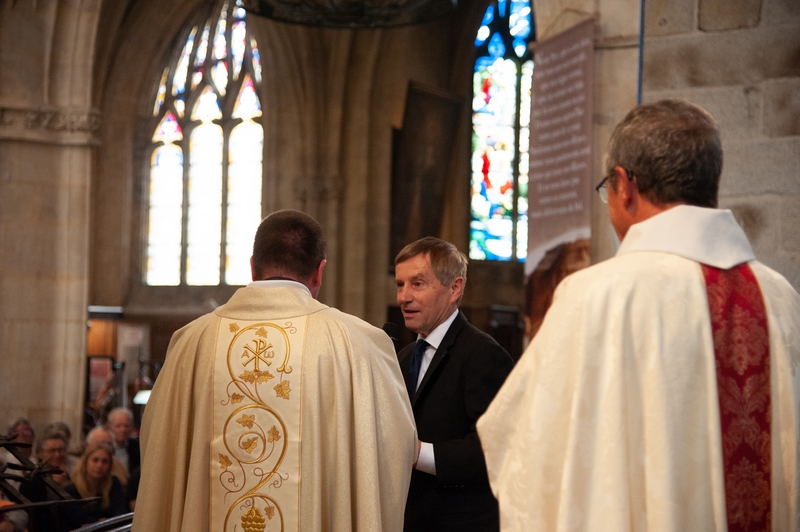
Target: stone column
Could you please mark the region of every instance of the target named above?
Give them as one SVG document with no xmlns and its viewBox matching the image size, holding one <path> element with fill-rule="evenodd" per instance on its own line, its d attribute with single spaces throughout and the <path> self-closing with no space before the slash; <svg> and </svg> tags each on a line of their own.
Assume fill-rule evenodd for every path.
<svg viewBox="0 0 800 532">
<path fill-rule="evenodd" d="M 0 434 L 18 416 L 27 416 L 39 433 L 48 422 L 64 421 L 72 428 L 74 445 L 80 441 L 84 395 L 90 211 L 89 204 L 93 147 L 97 145 L 99 113 L 91 107 L 92 68 L 96 25 L 101 2 L 77 2 L 45 0 L 38 2 L 2 3 L 0 17 Z"/>
</svg>

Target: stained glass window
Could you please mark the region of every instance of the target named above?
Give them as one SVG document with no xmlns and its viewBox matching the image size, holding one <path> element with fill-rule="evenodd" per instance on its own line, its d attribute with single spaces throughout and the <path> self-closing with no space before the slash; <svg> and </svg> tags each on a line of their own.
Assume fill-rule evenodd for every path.
<svg viewBox="0 0 800 532">
<path fill-rule="evenodd" d="M 154 100 L 148 197 L 144 282 L 152 286 L 194 286 L 241 285 L 250 282 L 249 258 L 254 234 L 261 218 L 263 132 L 259 86 L 261 66 L 255 39 L 246 27 L 243 0 L 217 1 L 207 18 L 197 23 L 176 49 L 176 57 L 163 71 Z"/>
<path fill-rule="evenodd" d="M 533 67 L 532 55 L 527 44 L 535 39 L 531 0 L 496 0 L 487 9 L 475 39 L 476 53 L 473 76 L 473 126 L 472 137 L 470 258 L 480 260 L 524 260 L 526 256 L 528 224 L 527 214 L 528 159 L 530 108 L 530 95 Z"/>
</svg>

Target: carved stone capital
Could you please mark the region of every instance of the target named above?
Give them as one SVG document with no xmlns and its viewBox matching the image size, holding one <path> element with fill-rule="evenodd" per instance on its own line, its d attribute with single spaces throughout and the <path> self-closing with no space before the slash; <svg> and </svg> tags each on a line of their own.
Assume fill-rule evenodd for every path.
<svg viewBox="0 0 800 532">
<path fill-rule="evenodd" d="M 98 110 L 81 110 L 50 108 L 39 108 L 41 109 L 28 110 L 25 117 L 25 127 L 28 129 L 37 129 L 39 128 L 51 131 L 84 132 L 95 133 L 99 130 L 100 124 L 100 115 Z"/>
<path fill-rule="evenodd" d="M 48 107 L 32 108 L 22 108 L 0 107 L 0 138 L 70 145 L 95 145 L 99 143 L 100 113 L 98 109 L 81 109 Z"/>
</svg>

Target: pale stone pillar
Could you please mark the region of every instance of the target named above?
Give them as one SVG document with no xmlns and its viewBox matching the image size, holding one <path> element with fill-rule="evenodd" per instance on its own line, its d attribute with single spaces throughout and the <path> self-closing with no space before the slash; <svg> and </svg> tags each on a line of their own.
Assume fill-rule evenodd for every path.
<svg viewBox="0 0 800 532">
<path fill-rule="evenodd" d="M 92 63 L 95 31 L 100 2 L 39 1 L 0 4 L 0 197 L 0 394 L 0 433 L 18 416 L 27 416 L 38 431 L 51 421 L 64 421 L 72 428 L 74 445 L 80 441 L 84 393 L 89 241 L 89 203 L 93 146 L 97 145 L 98 112 L 91 108 Z"/>
</svg>

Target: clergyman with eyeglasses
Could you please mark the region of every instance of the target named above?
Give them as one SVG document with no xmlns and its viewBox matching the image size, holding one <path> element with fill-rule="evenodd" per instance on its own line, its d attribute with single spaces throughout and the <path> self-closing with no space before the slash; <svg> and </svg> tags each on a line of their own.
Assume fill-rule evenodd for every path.
<svg viewBox="0 0 800 532">
<path fill-rule="evenodd" d="M 800 400 L 800 296 L 782 276 L 756 260 L 747 238 L 730 211 L 716 208 L 723 153 L 718 126 L 709 113 L 685 101 L 667 100 L 635 107 L 613 131 L 605 160 L 606 172 L 597 189 L 608 205 L 611 222 L 622 243 L 616 257 L 570 275 L 560 284 L 542 327 L 477 425 L 492 488 L 499 502 L 502 531 L 556 530 L 629 531 L 798 530 L 798 441 Z"/>
</svg>

